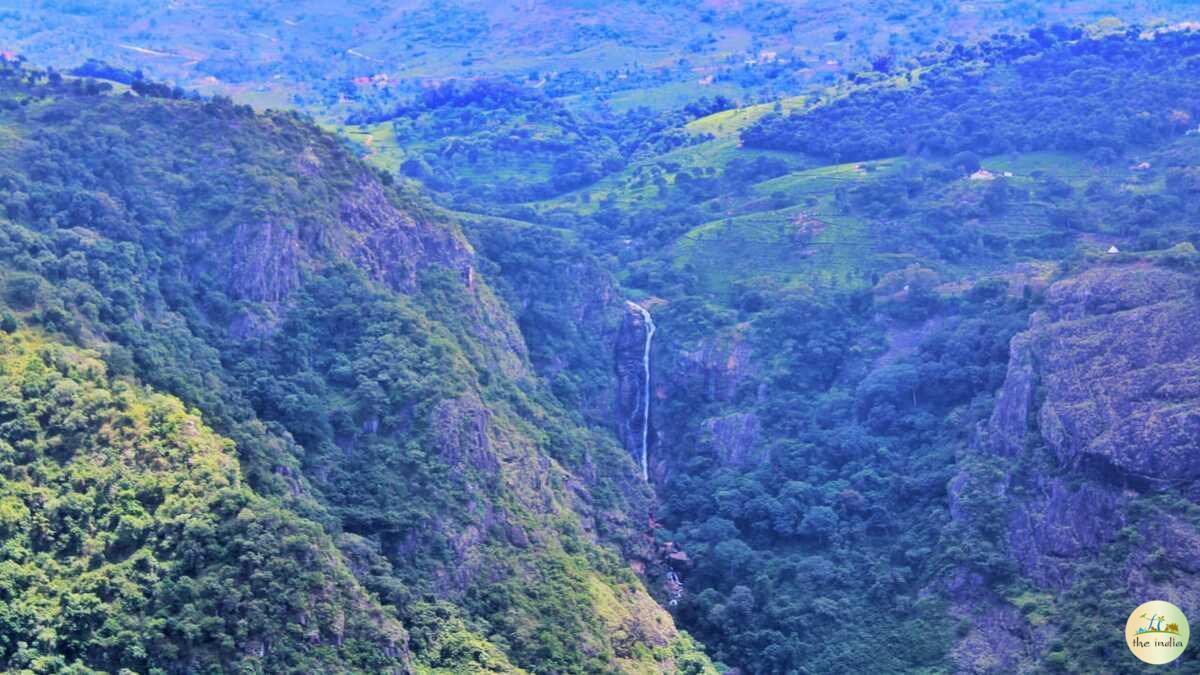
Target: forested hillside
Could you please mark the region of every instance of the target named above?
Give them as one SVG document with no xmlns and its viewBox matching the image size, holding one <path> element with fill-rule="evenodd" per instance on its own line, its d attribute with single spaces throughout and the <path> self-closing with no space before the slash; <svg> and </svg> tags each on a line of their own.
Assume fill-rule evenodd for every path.
<svg viewBox="0 0 1200 675">
<path fill-rule="evenodd" d="M 1191 458 L 1196 447 L 1185 439 L 1197 406 L 1193 395 L 1161 382 L 1141 365 L 1187 362 L 1190 307 L 1181 298 L 1152 307 L 1147 288 L 1195 288 L 1197 221 L 1192 182 L 1199 144 L 1192 64 L 1200 42 L 1194 32 L 1123 33 L 1091 38 L 1069 31 L 1041 31 L 952 50 L 901 77 L 847 83 L 822 97 L 705 116 L 681 128 L 694 137 L 679 147 L 639 155 L 625 170 L 564 196 L 496 210 L 543 224 L 518 227 L 501 220 L 468 221 L 468 233 L 496 264 L 535 354 L 548 343 L 560 359 L 534 362 L 575 392 L 559 369 L 582 350 L 561 340 L 577 298 L 556 309 L 538 288 L 573 288 L 555 269 L 576 270 L 588 257 L 563 229 L 585 240 L 594 265 L 610 260 L 621 284 L 653 311 L 655 323 L 651 464 L 660 501 L 660 547 L 686 553 L 674 563 L 686 588 L 676 615 L 724 663 L 755 672 L 905 672 L 1040 667 L 1089 672 L 1128 657 L 1123 647 L 1094 647 L 1125 618 L 1119 608 L 1148 592 L 1189 602 L 1197 585 L 1186 550 L 1196 530 L 1192 516 L 1152 483 L 1119 500 L 1110 492 L 1135 480 L 1121 453 L 1099 441 L 1120 433 L 1133 448 L 1164 441 Z M 1035 375 L 1010 362 L 1010 341 L 1064 313 L 1060 298 L 1067 288 L 1085 289 L 1070 317 L 1104 323 L 1084 330 L 1063 319 L 1065 347 L 1040 337 L 1032 359 Z M 1052 365 L 1060 357 L 1103 370 L 1089 355 L 1095 340 L 1111 340 L 1110 367 L 1125 367 L 1100 391 L 1069 389 Z M 871 640 L 808 640 L 847 617 Z M 1016 445 L 998 457 L 982 439 L 996 426 Z M 1157 546 L 1153 576 L 1121 576 Z M 1136 323 L 1155 310 L 1154 338 L 1138 343 Z M 1154 411 L 1127 423 L 1104 411 Z M 618 341 L 618 362 L 641 355 Z M 1146 529 L 1136 537 L 1124 527 L 1136 518 Z M 1037 520 L 1038 508 L 1053 511 L 1054 524 Z M 521 264 L 530 254 L 559 264 Z M 1025 380 L 1029 397 L 1008 403 L 1020 387 Z"/>
<path fill-rule="evenodd" d="M 740 133 L 746 147 L 804 152 L 833 162 L 864 161 L 908 153 L 946 156 L 967 150 L 982 156 L 1039 150 L 1091 153 L 1099 160 L 1111 160 L 1127 149 L 1151 146 L 1189 128 L 1197 111 L 1190 85 L 1196 80 L 1200 53 L 1187 32 L 1165 32 L 1150 40 L 1130 39 L 1139 33 L 1085 41 L 1081 30 L 1060 29 L 1054 32 L 1040 31 L 1026 37 L 1004 36 L 969 48 L 955 47 L 946 60 L 925 71 L 905 75 L 906 86 L 886 87 L 833 100 L 810 111 L 765 117 Z"/>
<path fill-rule="evenodd" d="M 1200 34 L 1183 2 L 806 3 L 484 2 L 240 5 L 206 1 L 86 8 L 52 2 L 0 13 L 0 36 L 64 69 L 45 71 L 10 53 L 0 67 L 0 669 L 33 670 L 642 673 L 1138 672 L 1140 664 L 1120 640 L 1130 610 L 1155 597 L 1200 615 L 1200 341 Z M 1190 673 L 1200 661 L 1194 648 L 1176 663 Z"/>
<path fill-rule="evenodd" d="M 522 337 L 504 305 L 489 289 L 456 225 L 392 179 L 358 162 L 337 140 L 291 112 L 263 116 L 227 100 L 183 101 L 168 88 L 132 90 L 11 65 L 0 72 L 0 171 L 4 320 L 4 554 L 1 661 L 6 669 L 238 669 L 589 672 L 611 670 L 704 672 L 708 663 L 648 595 L 626 560 L 649 556 L 643 533 L 649 495 L 625 453 L 608 437 L 577 424 L 531 373 Z"/>
<path fill-rule="evenodd" d="M 0 592 L 6 608 L 0 617 L 0 657 L 6 670 L 25 672 L 83 672 L 83 666 L 106 671 L 261 667 L 266 662 L 282 670 L 400 670 L 409 663 L 408 636 L 392 608 L 384 608 L 354 577 L 330 537 L 321 527 L 255 492 L 244 482 L 233 442 L 216 434 L 174 397 L 148 392 L 128 376 L 112 370 L 99 353 L 67 346 L 29 329 L 20 329 L 10 313 L 0 356 L 4 416 L 0 500 L 5 547 Z"/>
</svg>

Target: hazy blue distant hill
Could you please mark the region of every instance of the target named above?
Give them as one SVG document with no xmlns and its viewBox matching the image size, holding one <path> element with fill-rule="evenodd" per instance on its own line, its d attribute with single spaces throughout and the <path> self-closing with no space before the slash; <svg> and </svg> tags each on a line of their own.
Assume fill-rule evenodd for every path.
<svg viewBox="0 0 1200 675">
<path fill-rule="evenodd" d="M 972 40 L 996 32 L 1058 22 L 1080 26 L 1111 17 L 1124 22 L 1150 25 L 1187 17 L 1188 3 L 1175 0 L 1139 0 L 1117 4 L 1087 0 L 1047 3 L 1019 0 L 977 2 L 729 0 L 694 2 L 619 0 L 611 2 L 444 0 L 405 2 L 225 2 L 217 1 L 80 3 L 72 0 L 52 0 L 36 3 L 12 3 L 0 12 L 0 48 L 21 52 L 39 63 L 66 69 L 94 57 L 188 87 L 229 94 L 266 106 L 299 105 L 316 111 L 344 107 L 346 101 L 386 101 L 440 78 L 504 75 L 532 82 L 556 97 L 575 97 L 585 107 L 604 99 L 616 106 L 676 107 L 705 94 L 765 100 L 886 59 L 913 56 L 941 40 Z"/>
</svg>

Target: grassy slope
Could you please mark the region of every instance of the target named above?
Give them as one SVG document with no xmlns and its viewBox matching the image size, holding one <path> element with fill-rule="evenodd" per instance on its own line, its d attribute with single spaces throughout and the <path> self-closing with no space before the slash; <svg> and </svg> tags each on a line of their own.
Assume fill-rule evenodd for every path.
<svg viewBox="0 0 1200 675">
<path fill-rule="evenodd" d="M 659 155 L 640 158 L 621 171 L 584 188 L 530 206 L 543 211 L 562 209 L 583 214 L 594 214 L 606 200 L 623 210 L 654 207 L 662 191 L 645 177 L 657 171 L 671 187 L 679 171 L 722 171 L 732 160 L 769 156 L 791 160 L 798 168 L 789 174 L 755 183 L 744 194 L 726 195 L 701 205 L 715 217 L 680 237 L 663 255 L 677 267 L 696 271 L 704 291 L 721 295 L 742 277 L 768 275 L 788 283 L 800 281 L 822 285 L 860 286 L 868 282 L 872 272 L 887 272 L 920 259 L 875 251 L 875 228 L 886 227 L 885 221 L 846 214 L 834 204 L 834 191 L 906 174 L 904 158 L 810 168 L 813 160 L 789 153 L 740 148 L 737 133 L 773 110 L 787 114 L 868 88 L 902 86 L 919 79 L 926 68 L 862 85 L 844 83 L 826 89 L 813 99 L 790 97 L 773 104 L 752 105 L 716 113 L 687 124 L 685 130 L 710 139 Z M 983 168 L 1006 178 L 1016 190 L 1031 190 L 1037 182 L 1052 176 L 1080 192 L 1092 181 L 1099 181 L 1116 190 L 1131 191 L 1149 196 L 1161 194 L 1165 186 L 1162 171 L 1133 171 L 1125 163 L 1101 168 L 1085 158 L 1057 152 L 1027 152 L 983 158 Z M 980 231 L 1019 242 L 1035 239 L 1054 204 L 1033 196 L 1003 214 L 976 224 Z M 992 262 L 977 266 L 952 265 L 929 259 L 922 261 L 957 276 L 987 273 Z M 794 237 L 798 224 L 811 217 L 823 221 L 814 236 Z M 1084 237 L 1095 246 L 1108 246 L 1112 236 L 1105 236 L 1106 224 L 1099 222 L 1099 237 Z M 1092 31 L 1102 35 L 1120 24 L 1116 21 L 1099 23 Z M 987 183 L 964 181 L 964 190 L 981 190 Z M 1132 164 L 1153 157 L 1133 157 Z M 1192 138 L 1180 140 L 1180 144 L 1198 142 Z"/>
<path fill-rule="evenodd" d="M 757 274 L 763 273 L 828 285 L 851 274 L 860 285 L 872 271 L 888 271 L 911 260 L 874 252 L 874 228 L 887 226 L 883 221 L 838 213 L 833 201 L 833 191 L 905 173 L 906 160 L 898 159 L 829 166 L 796 172 L 754 184 L 749 196 L 724 202 L 725 217 L 705 224 L 679 238 L 671 255 L 677 266 L 692 265 L 710 289 L 719 292 L 737 280 L 738 270 L 752 269 Z M 1160 195 L 1165 187 L 1162 173 L 1133 171 L 1124 165 L 1099 168 L 1082 157 L 1053 152 L 1016 153 L 984 158 L 981 165 L 995 175 L 1006 177 L 1015 189 L 1030 189 L 1037 180 L 1052 175 L 1080 191 L 1097 179 L 1120 189 Z M 977 227 L 992 234 L 1015 239 L 1039 235 L 1053 203 L 1032 197 L 1003 214 L 980 222 Z M 806 213 L 829 224 L 801 246 L 787 247 L 788 237 Z M 772 194 L 797 205 L 769 211 L 756 210 Z M 980 268 L 958 266 L 958 274 L 984 273 L 991 262 Z M 964 180 L 964 189 L 980 189 L 985 185 Z M 935 260 L 924 262 L 941 267 Z M 1103 232 L 1105 223 L 1096 224 Z"/>
<path fill-rule="evenodd" d="M 789 281 L 802 280 L 810 284 L 855 287 L 868 282 L 869 273 L 887 266 L 872 257 L 871 223 L 861 218 L 836 213 L 832 193 L 835 188 L 873 180 L 902 170 L 903 162 L 898 159 L 863 163 L 874 168 L 875 173 L 867 173 L 860 164 L 829 166 L 790 174 L 756 184 L 750 197 L 728 205 L 727 217 L 697 227 L 677 240 L 671 256 L 676 266 L 689 266 L 696 271 L 706 289 L 721 294 L 734 282 L 748 274 L 755 276 L 776 276 Z M 748 212 L 771 195 L 782 195 L 797 205 L 773 210 Z"/>
</svg>

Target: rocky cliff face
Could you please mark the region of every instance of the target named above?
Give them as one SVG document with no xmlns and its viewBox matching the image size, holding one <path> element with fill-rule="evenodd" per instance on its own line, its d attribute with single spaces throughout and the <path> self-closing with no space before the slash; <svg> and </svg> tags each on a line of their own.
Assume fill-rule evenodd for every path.
<svg viewBox="0 0 1200 675">
<path fill-rule="evenodd" d="M 464 218 L 463 229 L 477 251 L 484 275 L 494 285 L 514 313 L 530 350 L 529 359 L 535 370 L 569 406 L 579 411 L 591 423 L 615 431 L 619 425 L 613 416 L 619 383 L 613 372 L 613 358 L 627 307 L 611 274 L 582 243 L 565 231 L 518 221 L 477 216 Z"/>
<path fill-rule="evenodd" d="M 566 305 L 566 320 L 574 327 L 584 347 L 599 357 L 598 362 L 608 366 L 608 356 L 625 347 L 619 343 L 625 330 L 628 308 L 609 272 L 591 262 L 574 262 L 564 273 L 564 277 L 574 282 L 570 294 L 575 297 Z M 607 426 L 611 424 L 612 407 L 618 384 L 617 380 L 607 377 L 588 382 L 591 386 L 580 392 L 580 409 L 588 420 Z M 535 364 L 542 375 L 551 378 L 579 366 L 562 359 L 559 352 Z"/>
<path fill-rule="evenodd" d="M 74 317 L 75 337 L 122 356 L 121 366 L 182 400 L 235 442 L 247 481 L 263 495 L 338 533 L 347 550 L 332 555 L 351 570 L 377 569 L 362 580 L 381 600 L 407 612 L 414 598 L 435 597 L 465 620 L 485 622 L 506 655 L 521 666 L 579 672 L 673 670 L 676 656 L 703 670 L 712 668 L 629 570 L 629 559 L 649 557 L 645 533 L 651 494 L 611 436 L 578 424 L 535 374 L 523 336 L 507 304 L 493 293 L 456 221 L 351 157 L 335 139 L 291 114 L 260 115 L 229 104 L 98 96 L 79 101 L 50 90 L 47 107 L 65 109 L 53 126 L 0 105 L 0 124 L 14 129 L 13 153 L 0 155 L 0 175 L 72 213 L 26 209 L 22 191 L 11 200 L 21 222 L 0 219 L 3 235 L 72 264 L 73 283 L 87 291 L 54 296 L 57 313 Z M 473 656 L 445 654 L 425 643 L 412 657 L 460 671 Z M 57 293 L 64 276 L 34 277 L 40 266 L 25 274 L 39 287 Z M 13 246 L 0 254 L 6 276 L 27 250 Z M 61 171 L 32 173 L 26 167 L 52 164 Z M 121 156 L 119 177 L 106 159 Z M 371 564 L 372 556 L 385 556 L 392 566 Z M 70 220 L 70 235 L 56 233 Z"/>
<path fill-rule="evenodd" d="M 455 270 L 468 285 L 473 281 L 474 271 L 469 249 L 449 228 L 421 221 L 400 210 L 385 196 L 382 185 L 364 172 L 341 198 L 336 218 L 325 219 L 316 214 L 291 222 L 277 217 L 237 222 L 230 233 L 220 234 L 209 229 L 197 230 L 188 237 L 194 249 L 193 269 L 202 272 L 221 271 L 229 297 L 248 301 L 276 303 L 284 300 L 301 285 L 303 272 L 340 260 L 351 262 L 367 272 L 372 278 L 400 292 L 411 293 L 417 290 L 417 273 L 435 264 Z M 213 236 L 229 237 L 229 245 L 218 245 Z"/>
<path fill-rule="evenodd" d="M 671 420 L 663 422 L 677 440 L 659 471 L 664 473 L 670 469 L 669 463 L 686 461 L 688 454 L 708 454 L 724 465 L 750 467 L 765 460 L 761 421 L 752 408 L 761 397 L 760 370 L 750 340 L 753 324 L 741 323 L 686 344 L 666 343 L 674 351 L 664 360 L 662 384 L 657 391 L 664 399 L 689 403 L 671 408 Z"/>
<path fill-rule="evenodd" d="M 1200 323 L 1200 284 L 1195 276 L 1143 263 L 1093 268 L 1050 287 L 1044 308 L 1032 317 L 1029 329 L 1013 339 L 1008 374 L 989 423 L 980 432 L 977 462 L 969 462 L 952 484 L 951 512 L 957 522 L 981 529 L 992 528 L 999 546 L 1021 576 L 1037 588 L 1060 595 L 1091 575 L 1084 566 L 1103 558 L 1114 590 L 1122 589 L 1134 597 L 1161 597 L 1187 608 L 1200 603 L 1200 528 L 1187 507 L 1169 504 L 1172 495 L 1183 495 L 1194 502 L 1200 494 L 1200 346 L 1195 330 Z M 1050 622 L 1037 626 L 989 588 L 987 576 L 966 572 L 951 576 L 947 585 L 961 615 L 975 623 L 955 653 L 962 668 L 1007 671 L 1042 656 L 1058 633 Z M 1001 507 L 986 518 L 973 506 L 985 497 Z"/>
<path fill-rule="evenodd" d="M 1198 316 L 1195 278 L 1156 267 L 1139 266 L 1115 270 L 1102 268 L 1062 282 L 1049 289 L 1046 309 L 1035 316 L 1030 331 L 1014 339 L 1009 376 L 990 426 L 993 449 L 1011 455 L 1020 451 L 1032 423 L 1063 466 L 1100 475 L 1123 487 L 1156 488 L 1192 483 L 1200 474 L 1200 465 L 1194 464 L 1200 421 L 1196 400 L 1200 395 L 1200 373 L 1194 360 L 1200 353 L 1194 330 Z M 1044 394 L 1044 400 L 1033 400 L 1038 387 Z"/>
<path fill-rule="evenodd" d="M 761 424 L 757 416 L 735 401 L 747 387 L 754 387 L 756 371 L 748 338 L 751 324 L 744 324 L 690 341 L 679 341 L 671 334 L 669 315 L 656 337 L 652 358 L 650 472 L 653 479 L 662 481 L 677 463 L 696 453 L 711 454 L 723 463 L 734 465 L 752 465 L 762 459 L 759 445 Z M 614 346 L 615 360 L 618 434 L 625 448 L 634 456 L 640 454 L 642 411 L 639 406 L 644 384 L 642 361 L 646 326 L 636 308 L 628 307 Z"/>
<path fill-rule="evenodd" d="M 749 412 L 738 412 L 718 417 L 708 418 L 703 425 L 702 443 L 706 448 L 710 448 L 723 464 L 734 466 L 744 466 L 757 464 L 765 458 L 760 442 L 762 433 L 761 422 L 756 414 Z"/>
<path fill-rule="evenodd" d="M 754 366 L 751 347 L 747 338 L 752 326 L 746 323 L 704 338 L 693 344 L 681 346 L 672 365 L 673 376 L 671 384 L 683 394 L 710 401 L 728 403 L 735 399 L 740 389 L 750 385 L 757 371 Z"/>
</svg>

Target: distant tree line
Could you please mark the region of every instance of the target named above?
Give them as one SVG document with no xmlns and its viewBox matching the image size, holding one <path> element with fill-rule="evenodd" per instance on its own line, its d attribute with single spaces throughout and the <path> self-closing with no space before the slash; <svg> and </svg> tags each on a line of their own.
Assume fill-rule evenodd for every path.
<svg viewBox="0 0 1200 675">
<path fill-rule="evenodd" d="M 1190 32 L 1159 33 L 1152 39 L 1140 39 L 1137 30 L 1098 39 L 1078 39 L 1078 33 L 1036 31 L 1025 37 L 1001 36 L 974 47 L 955 46 L 945 63 L 915 77 L 908 86 L 865 89 L 806 111 L 769 115 L 741 133 L 745 147 L 797 151 L 840 162 L 857 161 L 907 154 L 947 155 L 965 150 L 987 156 L 1012 151 L 1051 150 L 1082 152 L 1105 147 L 1117 153 L 1131 146 L 1148 144 L 1195 127 L 1200 116 L 1200 35 Z"/>
</svg>

